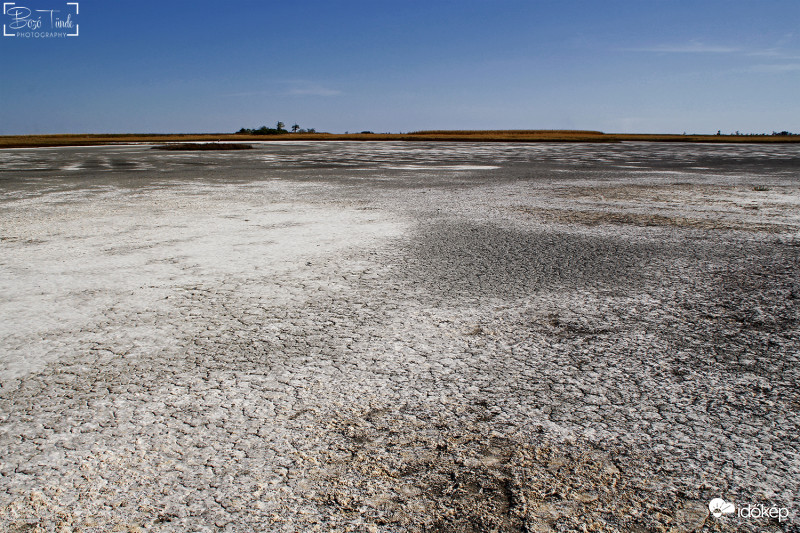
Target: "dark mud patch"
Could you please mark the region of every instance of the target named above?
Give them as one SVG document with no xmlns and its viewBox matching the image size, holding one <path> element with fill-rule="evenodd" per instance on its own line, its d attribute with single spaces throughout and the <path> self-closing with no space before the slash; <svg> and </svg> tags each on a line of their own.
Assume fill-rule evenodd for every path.
<svg viewBox="0 0 800 533">
<path fill-rule="evenodd" d="M 422 224 L 418 229 L 416 239 L 410 244 L 405 263 L 401 265 L 399 275 L 414 280 L 414 285 L 423 284 L 427 293 L 440 297 L 457 298 L 461 295 L 485 297 L 517 298 L 544 290 L 575 289 L 611 289 L 624 292 L 635 289 L 642 276 L 642 269 L 649 261 L 666 253 L 664 246 L 630 241 L 621 237 L 607 236 L 589 236 L 557 231 L 525 231 L 488 224 L 478 224 L 467 222 L 438 222 L 430 224 Z"/>
<path fill-rule="evenodd" d="M 519 207 L 518 211 L 547 222 L 554 222 L 564 224 L 577 224 L 587 226 L 609 225 L 624 226 L 655 227 L 670 227 L 709 230 L 735 230 L 739 231 L 776 233 L 788 231 L 790 226 L 777 223 L 754 223 L 737 220 L 726 220 L 718 217 L 701 218 L 674 214 L 670 216 L 651 213 L 644 213 L 609 211 L 589 211 L 566 209 L 552 209 Z"/>
<path fill-rule="evenodd" d="M 175 144 L 168 144 L 153 146 L 152 149 L 170 151 L 214 151 L 237 150 L 244 150 L 251 149 L 254 147 L 248 144 L 234 143 L 179 143 Z"/>
</svg>

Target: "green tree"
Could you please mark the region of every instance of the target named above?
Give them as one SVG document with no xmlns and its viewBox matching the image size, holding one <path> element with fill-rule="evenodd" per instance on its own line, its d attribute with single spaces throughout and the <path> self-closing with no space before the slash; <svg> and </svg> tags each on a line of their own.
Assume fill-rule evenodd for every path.
<svg viewBox="0 0 800 533">
<path fill-rule="evenodd" d="M 291 128 L 293 133 L 296 133 L 300 127 L 299 126 L 299 125 L 295 123 Z"/>
</svg>

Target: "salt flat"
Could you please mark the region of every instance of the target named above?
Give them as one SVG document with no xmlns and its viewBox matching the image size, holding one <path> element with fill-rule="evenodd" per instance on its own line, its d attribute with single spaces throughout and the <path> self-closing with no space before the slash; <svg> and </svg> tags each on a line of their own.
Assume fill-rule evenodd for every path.
<svg viewBox="0 0 800 533">
<path fill-rule="evenodd" d="M 797 522 L 708 516 L 710 498 L 798 510 L 800 393 L 798 389 L 800 269 L 800 146 L 737 145 L 298 142 L 260 145 L 243 153 L 164 153 L 141 146 L 8 150 L 0 152 L 0 520 L 6 530 L 297 531 L 541 531 L 592 528 L 601 531 L 791 531 Z"/>
</svg>

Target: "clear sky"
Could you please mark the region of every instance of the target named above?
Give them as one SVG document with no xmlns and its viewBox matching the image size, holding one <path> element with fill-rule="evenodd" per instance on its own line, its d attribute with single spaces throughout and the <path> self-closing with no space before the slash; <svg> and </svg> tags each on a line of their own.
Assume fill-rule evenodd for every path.
<svg viewBox="0 0 800 533">
<path fill-rule="evenodd" d="M 0 37 L 0 134 L 87 132 L 227 132 L 281 122 L 333 132 L 355 131 L 400 132 L 424 129 L 594 129 L 610 132 L 690 133 L 800 131 L 800 0 L 670 0 L 493 0 L 363 0 L 281 1 L 79 0 L 79 36 L 63 38 Z M 65 0 L 14 0 L 17 7 L 69 10 Z"/>
</svg>

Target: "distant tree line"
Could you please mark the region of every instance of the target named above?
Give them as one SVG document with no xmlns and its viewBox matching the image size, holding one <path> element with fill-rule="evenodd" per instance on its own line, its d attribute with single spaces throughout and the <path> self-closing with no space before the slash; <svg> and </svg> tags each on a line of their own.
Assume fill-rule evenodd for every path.
<svg viewBox="0 0 800 533">
<path fill-rule="evenodd" d="M 275 128 L 270 128 L 266 126 L 262 126 L 259 128 L 242 128 L 236 132 L 237 134 L 250 135 L 276 135 L 287 134 L 290 132 L 285 127 L 285 123 L 278 121 Z M 291 128 L 293 133 L 316 133 L 315 128 L 301 129 L 298 124 L 294 124 Z"/>
<path fill-rule="evenodd" d="M 790 132 L 785 130 L 779 132 L 773 130 L 771 134 L 763 133 L 742 133 L 738 130 L 730 135 L 745 136 L 766 136 L 770 135 L 775 136 L 795 136 L 800 134 Z M 716 135 L 723 135 L 721 131 L 722 130 L 718 130 Z"/>
</svg>

